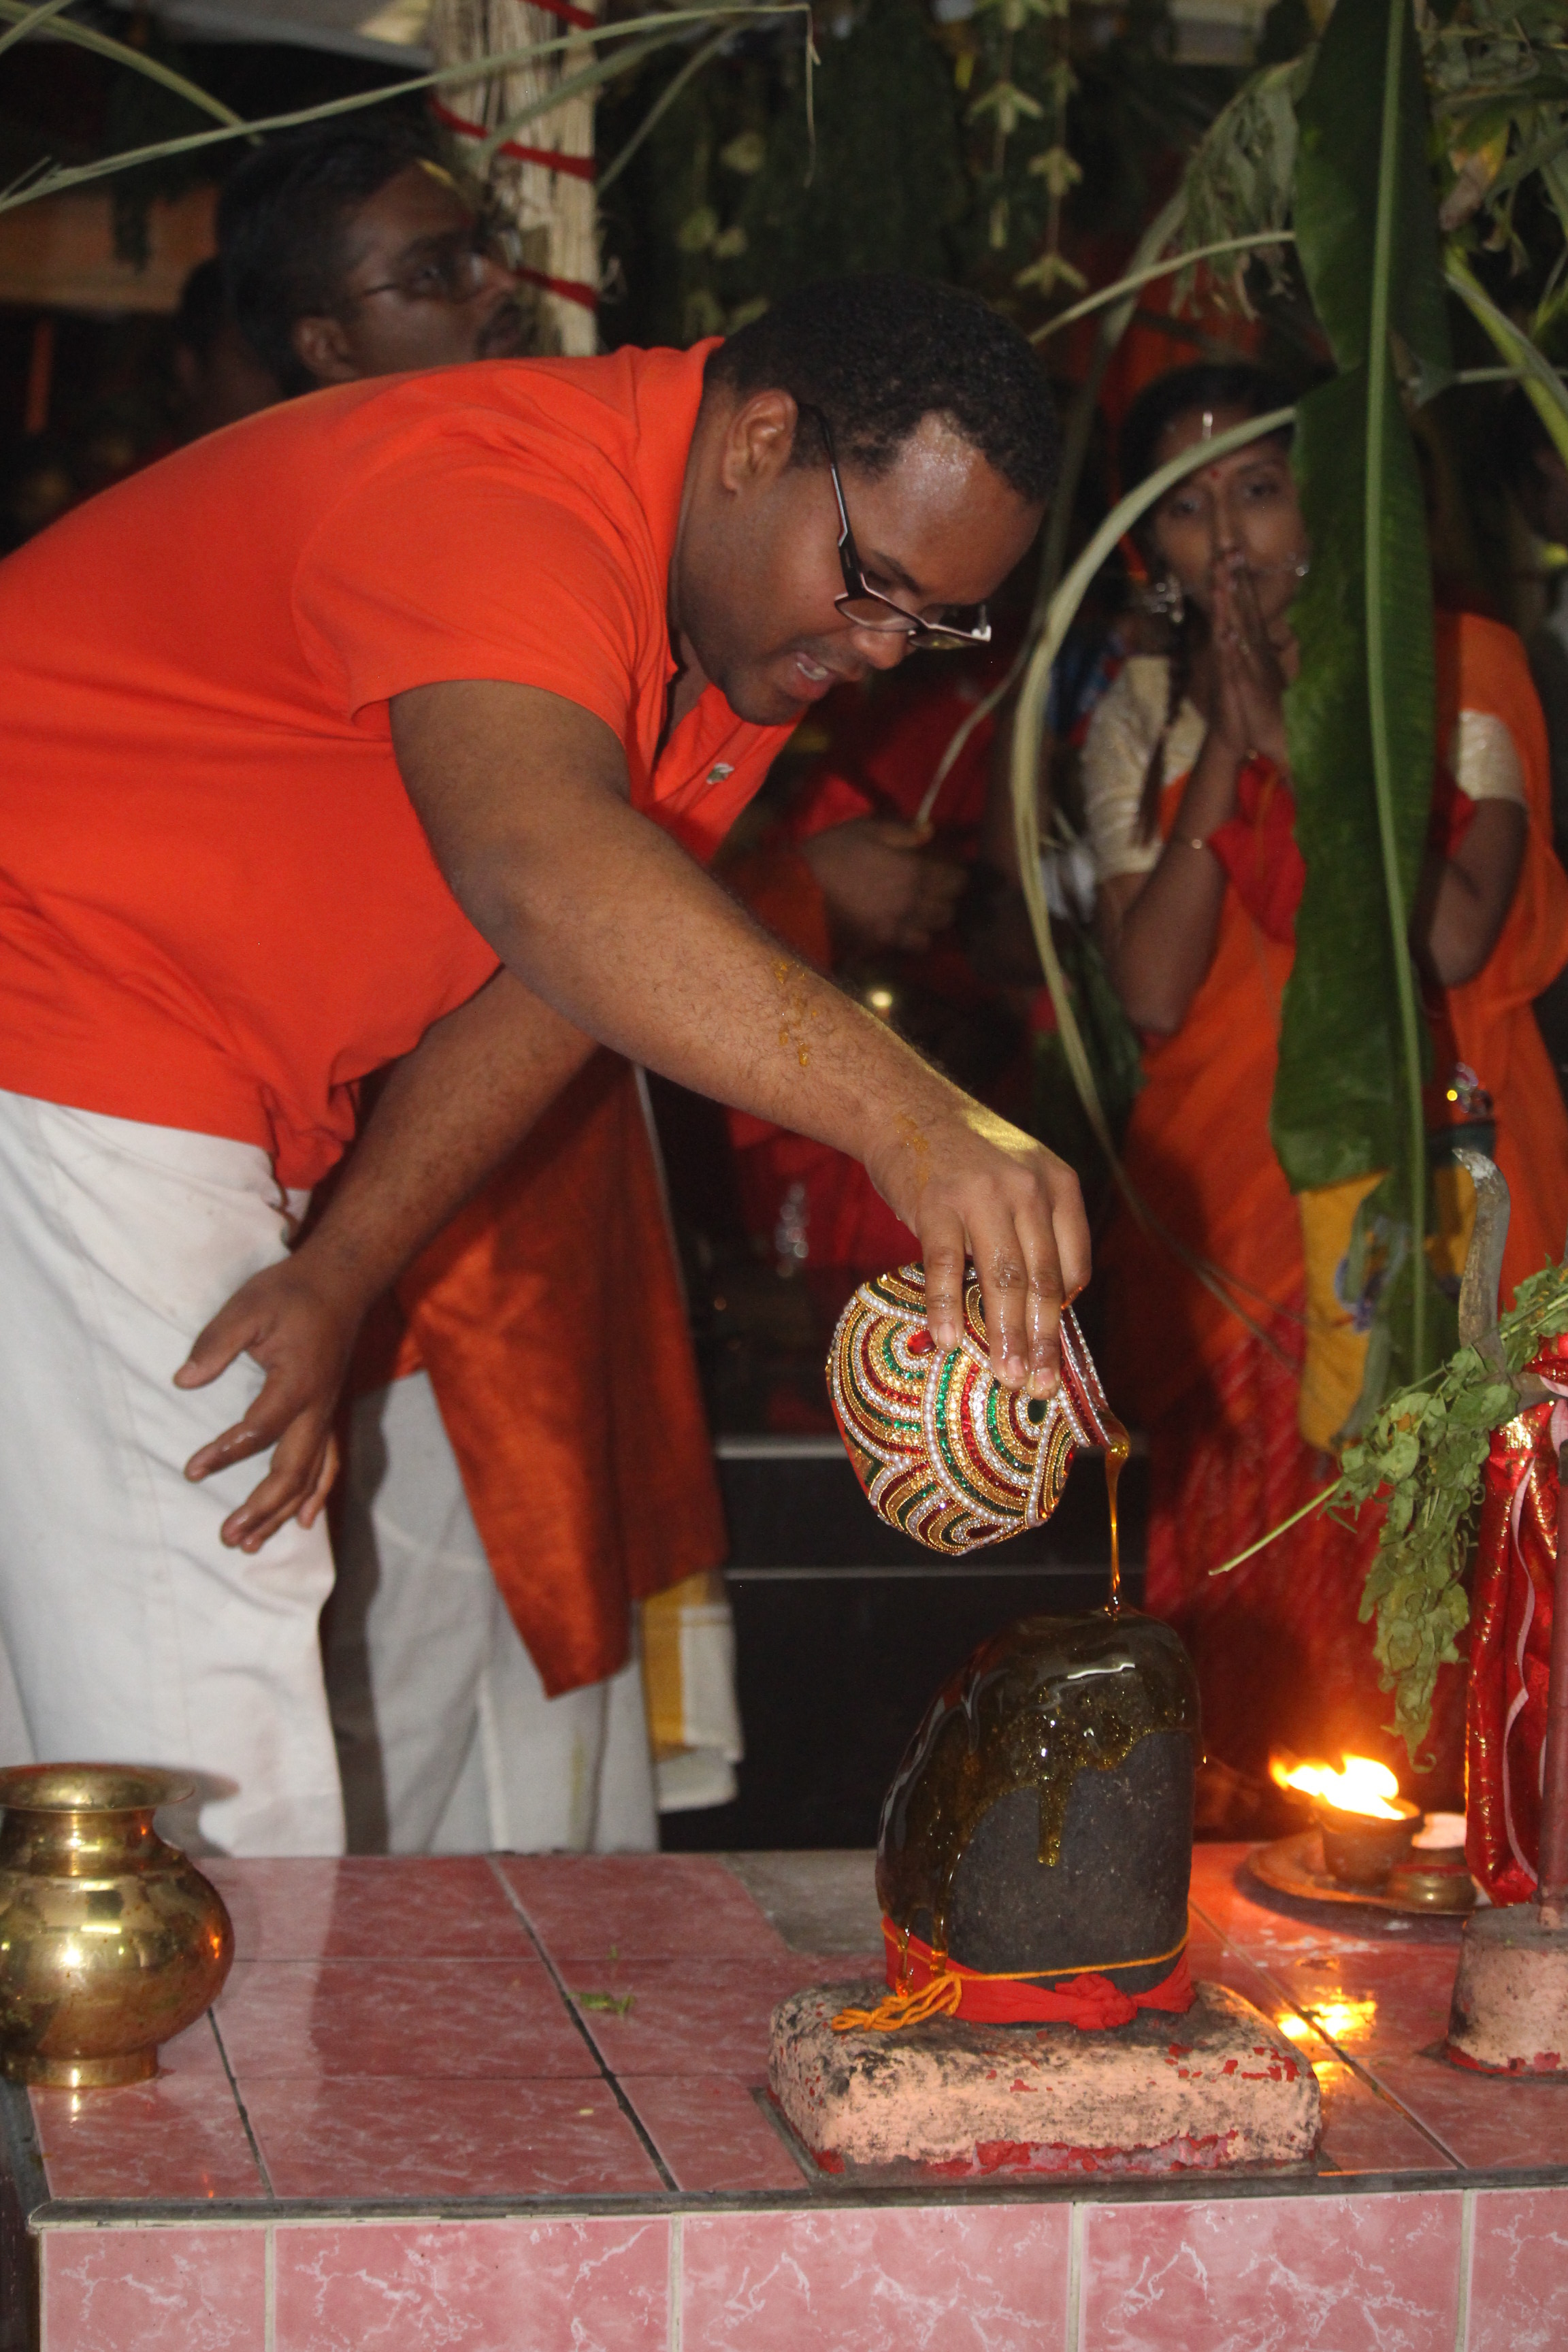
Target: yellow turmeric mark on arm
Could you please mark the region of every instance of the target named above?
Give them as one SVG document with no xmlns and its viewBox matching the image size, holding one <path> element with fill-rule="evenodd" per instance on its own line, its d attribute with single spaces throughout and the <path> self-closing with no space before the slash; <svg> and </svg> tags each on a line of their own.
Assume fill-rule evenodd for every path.
<svg viewBox="0 0 1568 2352">
<path fill-rule="evenodd" d="M 811 1023 L 826 1017 L 821 1003 L 812 1001 L 816 976 L 799 964 L 780 958 L 773 965 L 773 977 L 783 1002 L 783 1016 L 779 1032 L 780 1048 L 794 1050 L 800 1069 L 810 1066 L 810 1045 L 804 1032 Z"/>
<path fill-rule="evenodd" d="M 918 1121 L 908 1114 L 900 1113 L 895 1123 L 900 1142 L 910 1152 L 914 1161 L 917 1188 L 922 1190 L 929 1178 L 931 1146 L 928 1136 Z"/>
</svg>

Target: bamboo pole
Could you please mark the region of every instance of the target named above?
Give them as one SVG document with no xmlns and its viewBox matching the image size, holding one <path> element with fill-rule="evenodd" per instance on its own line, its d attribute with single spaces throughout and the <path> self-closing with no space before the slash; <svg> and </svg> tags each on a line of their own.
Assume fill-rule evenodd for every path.
<svg viewBox="0 0 1568 2352">
<path fill-rule="evenodd" d="M 599 0 L 436 0 L 429 28 L 432 49 L 441 66 L 514 50 L 564 32 L 565 47 L 452 88 L 435 106 L 449 153 L 459 169 L 483 182 L 497 215 L 511 234 L 514 263 L 538 296 L 536 349 L 552 353 L 584 356 L 597 348 L 596 302 L 599 274 L 594 155 L 594 89 L 571 88 L 592 60 L 591 29 L 599 14 Z M 542 103 L 564 85 L 567 93 L 554 108 Z"/>
</svg>

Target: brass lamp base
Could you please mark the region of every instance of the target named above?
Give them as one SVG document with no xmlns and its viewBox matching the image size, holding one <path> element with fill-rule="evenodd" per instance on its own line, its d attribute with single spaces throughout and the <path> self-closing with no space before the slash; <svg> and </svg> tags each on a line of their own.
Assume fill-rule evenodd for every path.
<svg viewBox="0 0 1568 2352">
<path fill-rule="evenodd" d="M 157 2050 L 146 2049 L 121 2054 L 94 2058 L 44 2056 L 37 2053 L 9 2053 L 0 2056 L 0 2074 L 5 2079 L 26 2084 L 72 2089 L 119 2086 L 152 2079 L 157 2073 Z"/>
</svg>

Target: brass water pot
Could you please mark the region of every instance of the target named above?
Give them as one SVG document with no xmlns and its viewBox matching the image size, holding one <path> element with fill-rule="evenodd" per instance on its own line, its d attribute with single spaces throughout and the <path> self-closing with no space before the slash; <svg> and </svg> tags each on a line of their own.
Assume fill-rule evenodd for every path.
<svg viewBox="0 0 1568 2352">
<path fill-rule="evenodd" d="M 192 1784 L 169 1773 L 110 1765 L 51 1764 L 0 1770 L 0 2074 L 14 2081 L 75 2087 L 127 2084 L 155 2074 L 157 2047 L 194 2022 L 217 1996 L 233 1959 L 233 1927 L 218 1891 L 153 1828 L 154 1811 L 192 1794 Z"/>
</svg>

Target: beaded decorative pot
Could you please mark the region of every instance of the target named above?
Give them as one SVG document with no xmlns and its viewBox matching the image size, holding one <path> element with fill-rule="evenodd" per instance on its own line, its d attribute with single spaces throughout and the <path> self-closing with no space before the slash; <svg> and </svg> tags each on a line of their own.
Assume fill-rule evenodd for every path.
<svg viewBox="0 0 1568 2352">
<path fill-rule="evenodd" d="M 966 1268 L 963 1338 L 951 1352 L 938 1351 L 926 1327 L 923 1269 L 916 1264 L 859 1285 L 838 1320 L 826 1370 L 834 1410 L 851 1462 L 871 1505 L 887 1522 L 938 1552 L 955 1557 L 1039 1524 L 1050 1516 L 1060 1496 L 1076 1449 L 1083 1447 L 1118 1457 L 1126 1451 L 1126 1433 L 1111 1411 L 1070 1307 L 1061 1317 L 1063 1381 L 1049 1400 L 1031 1399 L 1001 1387 L 989 1367 L 979 1280 L 973 1267 Z"/>
</svg>

